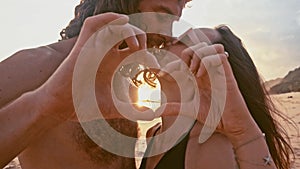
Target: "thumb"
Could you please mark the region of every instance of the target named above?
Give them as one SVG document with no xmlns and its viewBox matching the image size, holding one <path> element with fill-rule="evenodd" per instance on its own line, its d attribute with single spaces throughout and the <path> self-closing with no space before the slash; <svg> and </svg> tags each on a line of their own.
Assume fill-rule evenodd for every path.
<svg viewBox="0 0 300 169">
<path fill-rule="evenodd" d="M 144 66 L 151 68 L 160 69 L 160 66 L 156 58 L 156 57 L 146 50 L 140 50 L 136 52 L 125 58 L 124 59 L 122 62 L 122 65 L 125 65 L 133 63 L 138 63 Z"/>
<path fill-rule="evenodd" d="M 194 101 L 189 101 L 191 102 L 186 102 L 182 103 L 176 102 L 166 103 L 164 104 L 160 107 L 153 113 L 155 113 L 155 117 L 164 116 L 175 116 L 180 115 L 196 119 L 197 117 L 198 112 L 195 106 Z"/>
<path fill-rule="evenodd" d="M 165 65 L 158 74 L 161 77 L 166 75 L 167 73 L 170 74 L 176 71 L 188 71 L 188 68 L 186 64 L 180 59 L 179 59 L 177 60 L 176 60 Z"/>
</svg>

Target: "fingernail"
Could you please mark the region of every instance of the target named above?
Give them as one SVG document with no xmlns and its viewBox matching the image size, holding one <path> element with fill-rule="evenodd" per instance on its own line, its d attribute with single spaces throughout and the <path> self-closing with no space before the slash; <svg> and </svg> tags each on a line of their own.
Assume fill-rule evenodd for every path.
<svg viewBox="0 0 300 169">
<path fill-rule="evenodd" d="M 122 14 L 117 14 L 122 17 L 129 18 L 128 15 Z"/>
<path fill-rule="evenodd" d="M 200 68 L 201 69 L 197 72 L 197 76 L 198 78 L 202 76 L 203 76 L 204 72 L 204 70 Z"/>
<path fill-rule="evenodd" d="M 157 74 L 158 77 L 163 77 L 166 73 L 162 71 L 159 71 Z"/>
<path fill-rule="evenodd" d="M 196 77 L 200 78 L 201 77 L 203 73 L 202 72 L 198 72 L 196 76 Z"/>
<path fill-rule="evenodd" d="M 197 72 L 192 70 L 194 69 L 193 68 L 189 68 L 189 71 L 194 75 L 196 75 Z"/>
<path fill-rule="evenodd" d="M 229 53 L 225 51 L 224 53 L 228 59 L 229 56 Z"/>
</svg>

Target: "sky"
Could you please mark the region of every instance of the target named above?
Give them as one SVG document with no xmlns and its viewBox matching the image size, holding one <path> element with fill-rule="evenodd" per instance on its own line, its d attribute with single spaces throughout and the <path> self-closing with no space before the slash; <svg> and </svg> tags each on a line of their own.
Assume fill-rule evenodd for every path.
<svg viewBox="0 0 300 169">
<path fill-rule="evenodd" d="M 229 26 L 235 34 L 239 36 L 248 50 L 261 75 L 264 80 L 269 80 L 284 76 L 290 71 L 300 66 L 300 0 L 253 0 L 249 1 L 237 0 L 193 0 L 183 12 L 182 19 L 195 27 L 214 27 L 221 24 L 225 24 Z M 31 48 L 55 42 L 60 38 L 59 34 L 60 30 L 66 26 L 73 16 L 74 8 L 79 2 L 79 0 L 53 0 L 49 1 L 33 0 L 28 0 L 24 1 L 18 0 L 10 0 L 1 2 L 0 11 L 1 24 L 0 31 L 0 42 L 2 47 L 0 51 L 0 61 L 22 49 Z"/>
</svg>

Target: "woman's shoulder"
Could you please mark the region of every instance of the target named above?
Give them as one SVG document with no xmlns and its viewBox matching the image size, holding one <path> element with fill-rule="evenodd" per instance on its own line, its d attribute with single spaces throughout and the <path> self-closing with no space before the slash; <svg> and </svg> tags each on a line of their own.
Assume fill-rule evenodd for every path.
<svg viewBox="0 0 300 169">
<path fill-rule="evenodd" d="M 237 165 L 232 145 L 228 139 L 223 134 L 216 132 L 212 134 L 212 135 L 206 142 L 202 143 L 203 144 L 198 143 L 198 137 L 196 137 L 190 138 L 187 146 L 186 153 L 186 168 L 202 168 L 203 166 L 207 168 L 230 168 L 234 169 L 237 168 Z"/>
<path fill-rule="evenodd" d="M 161 122 L 157 123 L 153 126 L 147 130 L 146 135 L 147 139 L 149 137 L 151 137 L 155 136 L 157 132 L 160 128 L 162 124 L 160 123 Z"/>
<path fill-rule="evenodd" d="M 231 143 L 226 136 L 219 132 L 215 132 L 203 143 L 199 143 L 199 136 L 202 130 L 203 125 L 204 124 L 197 122 L 191 131 L 186 151 L 186 168 L 200 168 L 204 166 L 210 166 L 208 168 L 229 168 L 236 169 L 236 164 L 235 157 L 232 144 Z"/>
</svg>

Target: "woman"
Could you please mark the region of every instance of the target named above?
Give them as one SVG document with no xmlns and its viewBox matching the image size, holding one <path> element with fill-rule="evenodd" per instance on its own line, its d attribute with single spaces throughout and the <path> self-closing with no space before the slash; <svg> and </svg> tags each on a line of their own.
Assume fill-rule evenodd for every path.
<svg viewBox="0 0 300 169">
<path fill-rule="evenodd" d="M 63 41 L 36 49 L 26 50 L 18 53 L 1 63 L 2 68 L 10 64 L 21 69 L 17 71 L 9 69 L 2 71 L 4 77 L 11 77 L 7 84 L 3 85 L 1 89 L 6 92 L 3 102 L 1 102 L 1 122 L 3 130 L 1 142 L 1 167 L 20 153 L 20 160 L 23 168 L 130 168 L 134 168 L 134 160 L 125 158 L 113 154 L 109 155 L 94 144 L 88 138 L 81 130 L 78 124 L 67 120 L 74 115 L 70 89 L 70 84 L 73 67 L 81 47 L 90 35 L 96 30 L 107 23 L 123 16 L 111 14 L 97 15 L 95 14 L 108 11 L 129 14 L 140 11 L 136 7 L 145 7 L 145 11 L 152 11 L 148 7 L 152 7 L 157 4 L 171 5 L 171 9 L 175 9 L 173 13 L 179 16 L 181 12 L 184 2 L 180 1 L 151 1 L 144 0 L 140 2 L 134 1 L 92 1 L 86 0 L 81 3 L 76 10 L 76 17 L 65 31 L 62 32 Z M 125 122 L 125 124 L 134 126 L 125 128 L 116 121 L 115 123 L 121 130 L 128 129 L 129 135 L 136 135 L 133 129 L 136 125 Z M 20 78 L 34 79 L 20 87 L 17 87 L 13 84 L 19 84 Z M 27 64 L 32 62 L 33 60 L 37 62 L 28 71 Z M 20 62 L 19 57 L 25 58 L 25 62 Z M 3 106 L 14 100 L 16 100 L 5 107 Z M 87 20 L 86 18 L 92 15 L 96 15 Z M 12 134 L 10 129 L 14 129 L 14 133 Z M 28 93 L 23 93 L 27 91 L 33 91 Z M 140 50 L 140 45 L 136 47 Z M 29 114 L 22 112 L 32 112 Z M 39 72 L 34 75 L 33 72 Z M 10 119 L 14 119 L 13 123 Z"/>
<path fill-rule="evenodd" d="M 273 168 L 275 163 L 277 168 L 284 169 L 292 168 L 291 157 L 293 150 L 286 139 L 288 136 L 284 129 L 274 118 L 275 115 L 282 116 L 274 107 L 263 86 L 255 66 L 248 53 L 242 44 L 241 40 L 233 34 L 229 28 L 225 26 L 221 26 L 214 29 L 197 29 L 193 31 L 199 35 L 198 38 L 208 43 L 219 44 L 223 44 L 225 49 L 229 54 L 228 60 L 233 73 L 232 79 L 236 79 L 237 86 L 241 94 L 240 100 L 244 100 L 248 111 L 245 113 L 250 113 L 255 122 L 253 128 L 257 128 L 257 133 L 264 133 L 267 145 L 273 160 L 274 161 L 270 161 L 268 156 L 260 156 L 259 151 L 265 148 L 257 148 L 258 142 L 264 143 L 264 137 L 260 134 L 254 135 L 243 142 L 235 144 L 230 138 L 228 134 L 229 130 L 225 129 L 226 121 L 222 119 L 215 133 L 205 142 L 201 144 L 198 141 L 199 136 L 202 129 L 206 117 L 201 117 L 201 113 L 205 113 L 200 105 L 198 120 L 187 133 L 180 133 L 183 135 L 170 150 L 166 152 L 152 157 L 148 157 L 153 148 L 159 149 L 162 147 L 155 147 L 158 141 L 153 138 L 149 141 L 146 156 L 143 160 L 140 168 L 156 168 L 154 169 L 164 168 L 237 168 L 237 164 L 241 168 Z M 162 125 L 153 127 L 147 132 L 147 136 L 154 136 L 167 131 L 173 125 L 175 118 L 170 116 L 174 115 L 174 108 L 180 105 L 172 103 L 168 107 L 174 107 L 165 111 L 162 115 Z M 193 66 L 196 50 L 187 57 L 182 53 L 181 57 L 189 67 L 198 67 L 190 70 L 195 72 L 201 65 Z M 198 83 L 202 92 L 206 90 L 204 86 L 208 83 L 207 73 L 200 75 Z M 163 86 L 165 80 L 160 76 L 161 84 L 165 94 L 174 97 L 174 89 L 168 93 L 167 88 Z M 252 161 L 251 156 L 238 157 L 245 152 L 259 157 Z M 210 100 L 205 103 L 205 97 L 200 97 L 202 105 L 210 104 Z M 226 104 L 230 102 L 230 98 L 233 94 L 229 90 Z M 239 107 L 239 102 L 237 101 L 233 104 L 227 106 Z M 183 41 L 192 41 L 187 35 Z M 170 47 L 170 51 L 176 53 L 176 51 Z M 226 111 L 221 118 L 226 118 Z M 184 45 L 179 42 L 176 47 Z M 237 119 L 232 122 L 236 123 L 241 119 Z M 231 82 L 227 82 L 227 87 L 231 85 Z M 227 65 L 223 63 L 225 70 Z M 244 119 L 243 124 L 248 121 Z M 209 38 L 203 38 L 203 35 Z M 250 135 L 250 132 L 245 135 Z M 230 78 L 230 75 L 226 78 Z"/>
</svg>

